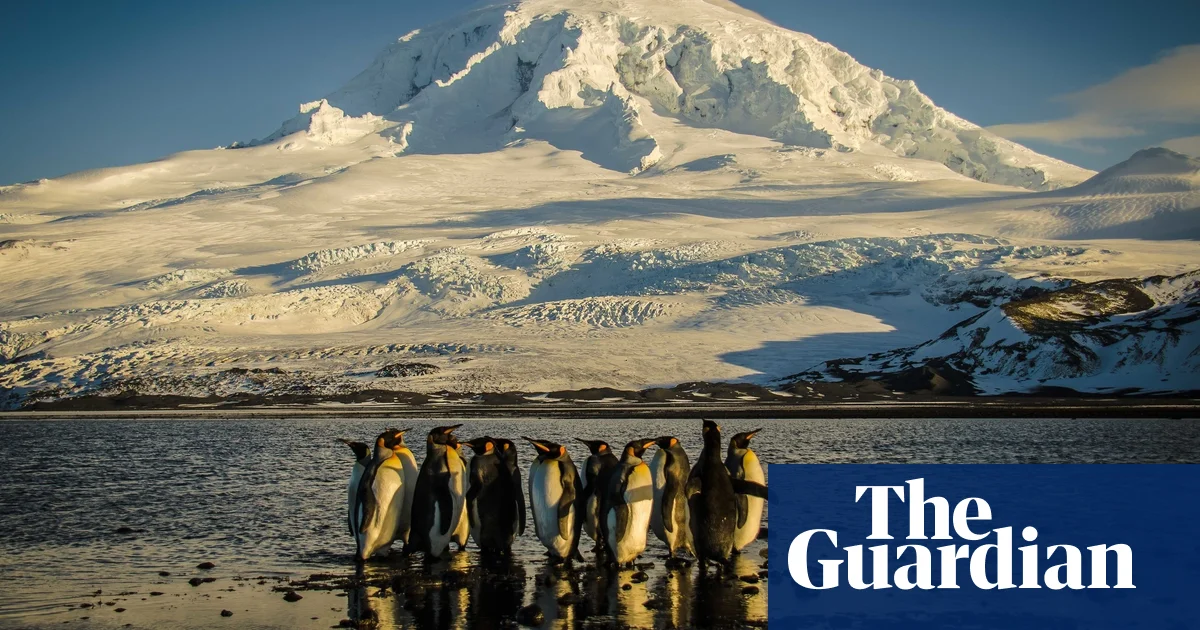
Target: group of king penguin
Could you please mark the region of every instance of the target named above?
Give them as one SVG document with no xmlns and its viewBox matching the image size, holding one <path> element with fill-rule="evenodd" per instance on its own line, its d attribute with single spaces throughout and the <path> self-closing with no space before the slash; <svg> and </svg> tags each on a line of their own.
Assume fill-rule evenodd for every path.
<svg viewBox="0 0 1200 630">
<path fill-rule="evenodd" d="M 529 470 L 528 490 L 536 534 L 553 561 L 583 560 L 578 547 L 583 532 L 596 542 L 597 561 L 628 567 L 644 552 L 649 530 L 667 545 L 671 559 L 681 550 L 699 560 L 702 571 L 709 563 L 728 566 L 733 556 L 758 537 L 767 492 L 763 469 L 749 442 L 761 429 L 734 435 L 722 460 L 721 426 L 706 419 L 703 424 L 704 447 L 694 467 L 678 439 L 670 436 L 630 441 L 617 455 L 604 440 L 579 440 L 590 449 L 582 478 L 564 445 L 523 437 L 537 452 Z M 342 439 L 354 452 L 355 460 L 348 486 L 347 525 L 356 545 L 356 561 L 387 553 L 396 540 L 402 541 L 404 554 L 420 552 L 434 559 L 448 553 L 452 541 L 462 550 L 470 537 L 484 554 L 510 556 L 514 539 L 526 529 L 526 504 L 516 446 L 511 440 L 484 436 L 462 442 L 453 434 L 461 425 L 432 428 L 426 437 L 426 456 L 420 466 L 403 438 L 407 430 L 390 429 L 378 435 L 373 446 Z M 659 447 L 649 465 L 642 458 L 649 446 Z M 468 463 L 462 452 L 463 444 L 474 452 Z"/>
</svg>

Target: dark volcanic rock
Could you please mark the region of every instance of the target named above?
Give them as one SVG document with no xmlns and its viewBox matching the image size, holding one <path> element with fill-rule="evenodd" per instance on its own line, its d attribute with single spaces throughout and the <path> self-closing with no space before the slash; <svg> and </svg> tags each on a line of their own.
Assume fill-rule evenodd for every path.
<svg viewBox="0 0 1200 630">
<path fill-rule="evenodd" d="M 649 579 L 647 574 L 643 571 L 639 571 L 633 574 L 632 574 L 630 579 L 634 583 L 641 583 L 646 581 Z"/>
<path fill-rule="evenodd" d="M 288 591 L 283 597 L 284 601 L 291 602 L 295 602 L 301 600 L 303 597 L 298 593 L 294 591 Z"/>
<path fill-rule="evenodd" d="M 203 578 L 196 577 L 192 577 L 194 578 L 189 579 L 188 583 L 194 587 L 198 586 L 204 582 Z"/>
<path fill-rule="evenodd" d="M 135 533 L 133 529 L 129 527 L 121 527 L 116 529 L 116 533 L 122 535 L 126 535 Z"/>
<path fill-rule="evenodd" d="M 741 589 L 742 595 L 751 595 L 758 594 L 760 591 L 759 587 L 755 586 L 747 586 Z"/>
<path fill-rule="evenodd" d="M 223 609 L 219 614 L 223 617 L 230 617 L 233 615 L 232 611 L 227 610 Z"/>
<path fill-rule="evenodd" d="M 396 363 L 386 365 L 375 372 L 375 376 L 382 378 L 404 378 L 414 376 L 422 376 L 438 372 L 441 369 L 433 364 L 415 363 Z"/>
<path fill-rule="evenodd" d="M 611 398 L 630 400 L 638 400 L 639 397 L 637 393 L 628 391 L 605 387 L 599 388 L 589 388 L 577 390 L 566 390 L 547 393 L 547 397 L 555 399 L 577 401 L 597 401 Z"/>
<path fill-rule="evenodd" d="M 196 568 L 203 570 L 209 570 L 215 568 L 215 564 L 211 562 L 206 561 L 199 564 Z"/>
</svg>

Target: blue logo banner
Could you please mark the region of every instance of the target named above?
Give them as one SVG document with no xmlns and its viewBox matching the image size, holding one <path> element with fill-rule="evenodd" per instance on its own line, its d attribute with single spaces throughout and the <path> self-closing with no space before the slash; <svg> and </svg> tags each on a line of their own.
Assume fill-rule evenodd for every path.
<svg viewBox="0 0 1200 630">
<path fill-rule="evenodd" d="M 1142 628 L 1158 630 L 1200 628 L 1200 466 L 1182 465 L 771 465 L 769 511 L 769 626 L 779 628 L 897 629 L 1043 629 Z"/>
</svg>

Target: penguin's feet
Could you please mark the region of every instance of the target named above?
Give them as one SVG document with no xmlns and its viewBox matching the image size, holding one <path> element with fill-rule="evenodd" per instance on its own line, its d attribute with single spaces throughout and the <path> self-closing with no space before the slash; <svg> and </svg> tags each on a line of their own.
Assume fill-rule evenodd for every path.
<svg viewBox="0 0 1200 630">
<path fill-rule="evenodd" d="M 690 566 L 692 563 L 688 560 L 679 556 L 675 556 L 666 560 L 664 566 L 669 569 L 685 568 Z"/>
</svg>

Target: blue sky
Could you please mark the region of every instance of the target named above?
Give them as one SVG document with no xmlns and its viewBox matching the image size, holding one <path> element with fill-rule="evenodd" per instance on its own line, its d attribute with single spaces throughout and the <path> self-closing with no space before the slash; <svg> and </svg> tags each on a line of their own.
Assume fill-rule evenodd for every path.
<svg viewBox="0 0 1200 630">
<path fill-rule="evenodd" d="M 181 150 L 212 147 L 266 135 L 294 113 L 298 104 L 327 94 L 367 66 L 378 51 L 404 33 L 465 9 L 473 0 L 429 2 L 369 0 L 335 4 L 324 0 L 171 2 L 136 0 L 93 2 L 9 0 L 0 23 L 0 73 L 5 85 L 0 103 L 0 184 L 55 176 L 83 169 L 146 161 Z M 1103 2 L 1009 0 L 999 3 L 940 0 L 852 0 L 812 2 L 797 0 L 743 0 L 739 3 L 787 28 L 807 32 L 896 77 L 912 79 L 942 107 L 1048 154 L 1097 170 L 1120 161 L 1139 148 L 1163 143 L 1181 150 L 1200 152 L 1200 45 L 1200 11 L 1200 1 Z"/>
</svg>

